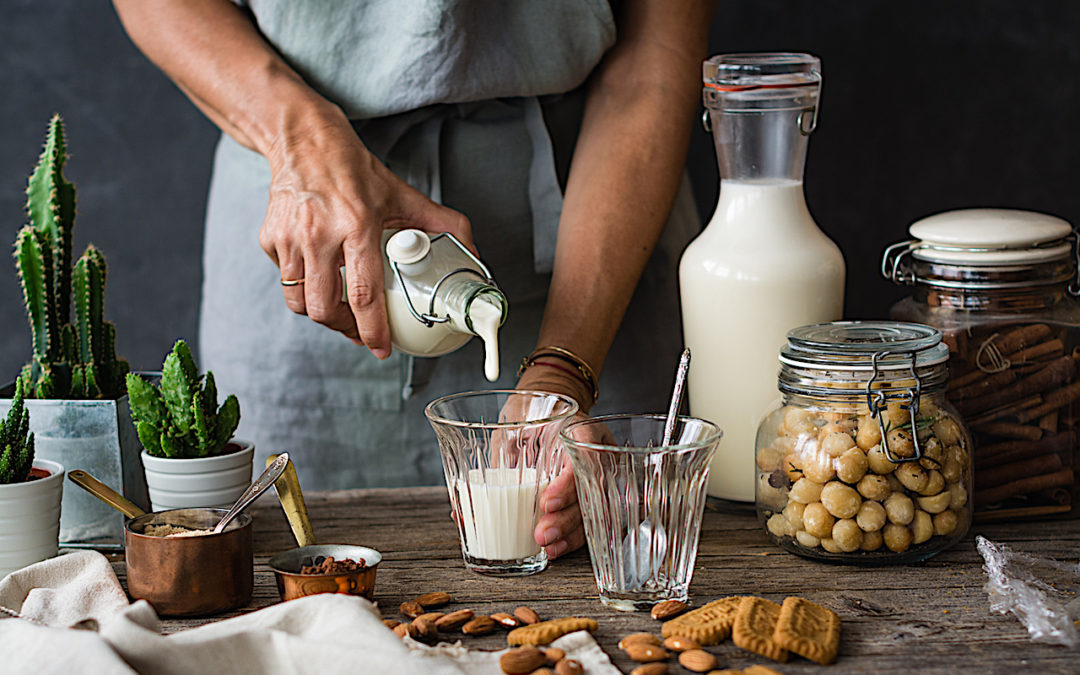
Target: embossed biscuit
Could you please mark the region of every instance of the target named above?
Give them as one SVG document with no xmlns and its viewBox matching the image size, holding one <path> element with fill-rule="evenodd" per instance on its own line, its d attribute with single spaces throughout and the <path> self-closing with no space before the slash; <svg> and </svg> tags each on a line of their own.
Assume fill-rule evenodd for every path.
<svg viewBox="0 0 1080 675">
<path fill-rule="evenodd" d="M 596 620 L 590 618 L 576 617 L 566 617 L 523 626 L 510 631 L 507 635 L 508 644 L 512 646 L 525 645 L 546 645 L 566 634 L 581 630 L 594 631 L 599 627 Z"/>
<path fill-rule="evenodd" d="M 743 596 L 733 596 L 715 600 L 666 622 L 662 625 L 661 633 L 664 638 L 678 636 L 690 638 L 702 645 L 715 645 L 730 635 L 733 621 Z"/>
<path fill-rule="evenodd" d="M 828 665 L 835 660 L 838 650 L 840 636 L 841 620 L 835 612 L 799 597 L 789 597 L 784 600 L 773 636 L 773 641 L 785 649 L 822 665 Z"/>
<path fill-rule="evenodd" d="M 745 597 L 740 603 L 732 628 L 732 638 L 735 645 L 779 662 L 787 662 L 789 653 L 772 639 L 781 611 L 781 606 L 767 600 L 755 597 Z"/>
</svg>

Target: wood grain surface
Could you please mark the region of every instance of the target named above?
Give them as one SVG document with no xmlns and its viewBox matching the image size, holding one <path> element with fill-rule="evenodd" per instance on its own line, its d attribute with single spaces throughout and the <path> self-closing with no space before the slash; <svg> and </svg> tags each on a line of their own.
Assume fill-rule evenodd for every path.
<svg viewBox="0 0 1080 675">
<path fill-rule="evenodd" d="M 799 595 L 837 611 L 844 623 L 837 663 L 826 668 L 798 658 L 774 667 L 781 673 L 906 672 L 955 673 L 1077 672 L 1080 651 L 1034 643 L 1016 618 L 989 612 L 981 558 L 974 548 L 974 533 L 1027 552 L 1075 562 L 1080 551 L 1080 521 L 976 524 L 960 544 L 925 562 L 891 567 L 838 566 L 807 560 L 782 551 L 769 542 L 750 509 L 711 505 L 706 514 L 691 593 L 695 605 L 730 594 L 754 594 L 779 602 L 788 595 Z M 623 613 L 608 609 L 599 603 L 587 552 L 582 550 L 554 562 L 547 571 L 532 577 L 505 579 L 482 576 L 465 570 L 445 488 L 425 488 L 360 490 L 306 495 L 315 533 L 320 542 L 367 545 L 383 552 L 374 595 L 386 618 L 399 618 L 398 605 L 424 592 L 444 590 L 456 599 L 449 609 L 471 608 L 479 613 L 510 612 L 519 605 L 529 605 L 545 619 L 573 615 L 594 617 L 600 623 L 596 638 L 619 668 L 628 673 L 634 665 L 615 645 L 622 636 L 635 631 L 659 632 L 659 624 L 644 613 Z M 278 602 L 273 574 L 267 565 L 268 556 L 296 545 L 281 511 L 271 495 L 252 508 L 255 519 L 256 580 L 254 598 L 243 613 Z M 709 649 L 725 668 L 739 668 L 766 661 L 727 642 Z M 493 650 L 506 647 L 504 631 L 483 637 L 461 637 L 468 647 Z M 165 620 L 165 631 L 174 632 L 215 619 Z M 688 673 L 672 659 L 670 673 Z M 123 562 L 113 564 L 123 581 Z"/>
</svg>

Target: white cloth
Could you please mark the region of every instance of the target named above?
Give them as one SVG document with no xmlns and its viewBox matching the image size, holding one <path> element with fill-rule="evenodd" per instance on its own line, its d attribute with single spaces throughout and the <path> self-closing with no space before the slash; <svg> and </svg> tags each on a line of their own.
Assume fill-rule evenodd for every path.
<svg viewBox="0 0 1080 675">
<path fill-rule="evenodd" d="M 31 620 L 0 619 L 0 654 L 4 654 L 1 669 L 6 673 L 72 673 L 177 675 L 199 673 L 257 673 L 277 675 L 352 673 L 390 673 L 406 675 L 500 675 L 498 660 L 502 653 L 470 650 L 460 643 L 430 648 L 410 640 L 402 641 L 382 624 L 377 607 L 360 597 L 335 594 L 310 596 L 166 636 L 160 634 L 160 621 L 150 605 L 142 600 L 130 605 L 106 558 L 97 552 L 80 551 L 35 564 L 0 580 L 0 604 Z M 589 673 L 619 673 L 591 636 L 584 632 L 565 636 L 553 644 L 583 664 Z M 99 622 L 99 632 L 68 627 L 90 617 Z"/>
</svg>

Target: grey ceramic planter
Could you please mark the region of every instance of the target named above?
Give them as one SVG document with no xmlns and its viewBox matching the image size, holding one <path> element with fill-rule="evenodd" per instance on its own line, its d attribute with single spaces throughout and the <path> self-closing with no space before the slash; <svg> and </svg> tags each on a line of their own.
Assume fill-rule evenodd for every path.
<svg viewBox="0 0 1080 675">
<path fill-rule="evenodd" d="M 30 414 L 30 427 L 35 435 L 36 457 L 57 462 L 67 469 L 83 469 L 123 494 L 145 510 L 149 504 L 145 479 L 140 460 L 141 446 L 131 419 L 127 395 L 115 400 L 77 400 L 29 399 L 25 402 Z M 122 549 L 124 538 L 124 516 L 81 489 L 70 489 L 63 492 L 60 527 L 60 546 L 108 549 Z M 10 407 L 13 388 L 12 384 L 0 390 L 0 414 L 5 415 Z"/>
</svg>

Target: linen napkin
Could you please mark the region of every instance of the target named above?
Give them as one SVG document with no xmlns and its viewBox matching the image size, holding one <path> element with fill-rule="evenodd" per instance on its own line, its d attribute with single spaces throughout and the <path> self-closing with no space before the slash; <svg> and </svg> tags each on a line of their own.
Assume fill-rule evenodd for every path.
<svg viewBox="0 0 1080 675">
<path fill-rule="evenodd" d="M 15 673 L 85 672 L 160 675 L 196 673 L 266 673 L 270 675 L 292 675 L 346 673 L 386 673 L 446 675 L 478 674 L 502 675 L 497 661 L 503 652 L 470 651 L 463 644 L 428 646 L 399 638 L 384 626 L 376 606 L 361 597 L 325 593 L 267 607 L 258 611 L 165 636 L 160 634 L 160 622 L 151 605 L 141 600 L 130 605 L 106 558 L 93 551 L 78 551 L 33 565 L 0 579 L 0 605 L 16 611 L 28 620 L 12 619 L 0 620 L 0 654 L 4 654 L 2 670 Z M 587 632 L 565 636 L 554 644 L 579 661 L 592 673 L 619 673 Z M 96 632 L 68 627 L 91 617 L 101 628 Z"/>
</svg>

